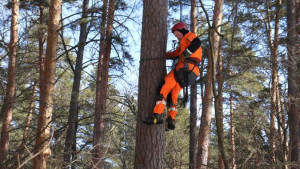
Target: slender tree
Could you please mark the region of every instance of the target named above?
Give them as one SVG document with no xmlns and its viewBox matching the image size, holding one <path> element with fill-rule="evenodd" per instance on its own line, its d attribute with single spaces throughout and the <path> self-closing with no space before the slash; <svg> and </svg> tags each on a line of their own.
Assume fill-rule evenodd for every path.
<svg viewBox="0 0 300 169">
<path fill-rule="evenodd" d="M 115 7 L 115 0 L 109 0 L 108 17 L 106 29 L 105 40 L 104 44 L 99 44 L 101 49 L 103 46 L 103 51 L 100 49 L 98 64 L 97 76 L 96 103 L 96 107 L 94 124 L 93 149 L 93 168 L 103 168 L 103 160 L 104 156 L 103 152 L 104 140 L 104 131 L 106 108 L 106 102 L 108 86 L 108 82 L 109 64 L 111 52 L 112 38 L 113 27 Z M 103 38 L 105 37 L 100 37 Z"/>
<path fill-rule="evenodd" d="M 230 105 L 230 136 L 231 154 L 231 165 L 232 169 L 236 169 L 237 168 L 236 161 L 236 152 L 235 133 L 235 115 L 233 107 L 234 107 L 234 100 L 232 88 L 232 86 L 231 84 L 229 85 L 230 95 L 229 101 Z M 238 3 L 236 3 L 232 2 L 233 10 L 233 27 L 231 33 L 230 51 L 230 55 L 231 59 L 233 57 L 234 49 L 234 40 L 236 32 L 237 24 L 237 23 Z M 229 72 L 229 76 L 232 76 L 232 74 L 230 70 Z M 232 65 L 227 65 L 230 66 Z"/>
<path fill-rule="evenodd" d="M 162 169 L 164 162 L 164 147 L 165 129 L 164 125 L 152 125 L 150 126 L 142 123 L 142 121 L 152 114 L 153 108 L 165 74 L 165 58 L 167 34 L 167 1 L 155 0 L 144 0 L 143 7 L 143 23 L 142 28 L 141 51 L 139 75 L 138 109 L 136 131 L 136 136 L 135 169 Z"/>
<path fill-rule="evenodd" d="M 296 54 L 296 1 L 294 0 L 288 0 L 287 3 L 287 40 L 288 62 L 288 94 L 289 104 L 288 119 L 290 138 L 290 143 L 291 161 L 294 162 L 299 162 L 300 158 L 300 148 L 299 127 L 299 109 L 297 101 L 298 94 L 298 90 L 297 79 L 299 78 L 299 74 L 296 69 L 299 64 L 299 59 Z M 298 168 L 294 166 L 293 168 Z"/>
<path fill-rule="evenodd" d="M 40 90 L 44 90 L 42 89 L 43 85 L 43 73 L 45 69 L 45 60 L 44 47 L 45 37 L 45 33 L 43 31 L 39 31 L 39 38 L 38 36 L 39 42 L 39 65 L 40 71 L 39 76 L 40 74 L 40 79 L 39 84 Z M 41 2 L 39 5 L 39 13 L 40 11 L 39 21 L 40 27 L 43 27 L 44 23 L 44 6 Z"/>
<path fill-rule="evenodd" d="M 76 135 L 77 129 L 76 125 L 78 122 L 78 100 L 80 88 L 81 76 L 83 59 L 85 44 L 86 46 L 87 32 L 87 26 L 88 22 L 87 21 L 89 0 L 83 0 L 82 19 L 81 17 L 80 28 L 79 43 L 78 47 L 74 77 L 70 105 L 69 112 L 68 125 L 66 137 L 65 141 L 64 154 L 64 167 L 67 168 L 70 164 L 70 160 L 74 158 L 75 157 L 70 157 L 75 154 L 76 149 L 74 151 L 73 149 L 74 145 L 76 147 Z"/>
<path fill-rule="evenodd" d="M 8 69 L 7 84 L 6 93 L 3 106 L 2 106 L 0 114 L 2 117 L 3 121 L 1 133 L 0 148 L 0 164 L 4 163 L 7 158 L 9 146 L 9 140 L 10 126 L 9 126 L 12 120 L 13 102 L 14 102 L 16 85 L 16 59 L 17 55 L 18 39 L 18 30 L 19 22 L 18 24 L 19 16 L 19 0 L 12 0 L 12 11 L 11 26 L 11 30 L 9 48 L 9 58 Z"/>
<path fill-rule="evenodd" d="M 230 135 L 231 151 L 231 163 L 232 169 L 236 169 L 237 168 L 236 163 L 236 155 L 235 138 L 235 127 L 234 118 L 233 101 L 233 95 L 231 89 L 232 91 L 232 87 L 230 84 Z"/>
<path fill-rule="evenodd" d="M 94 127 L 93 144 L 96 145 L 92 150 L 93 165 L 97 164 L 102 165 L 101 161 L 102 155 L 102 146 L 104 134 L 104 122 L 103 124 L 104 119 L 104 115 L 101 111 L 100 113 L 101 107 L 103 111 L 103 109 L 100 104 L 101 96 L 103 100 L 103 98 L 101 94 L 100 85 L 98 85 L 100 82 L 101 75 L 102 69 L 101 71 L 101 66 L 103 63 L 102 59 L 104 55 L 106 43 L 105 38 L 107 14 L 108 0 L 104 0 L 103 3 L 102 8 L 102 12 L 100 28 L 100 48 L 98 62 L 97 79 L 96 86 L 97 84 L 96 93 L 96 104 L 95 115 L 94 124 L 96 124 Z"/>
<path fill-rule="evenodd" d="M 276 10 L 275 17 L 275 25 L 274 38 L 272 41 L 271 28 L 271 17 L 269 11 L 269 3 L 267 0 L 266 3 L 267 15 L 265 24 L 269 46 L 269 47 L 271 51 L 272 71 L 272 75 L 271 79 L 272 81 L 271 96 L 270 127 L 270 148 L 271 162 L 276 165 L 277 161 L 276 154 L 275 155 L 276 147 L 276 135 L 275 120 L 276 114 L 280 113 L 279 112 L 278 101 L 279 98 L 277 97 L 278 89 L 278 76 L 279 78 L 278 71 L 278 63 L 277 59 L 278 51 L 278 42 L 279 42 L 278 38 L 279 24 L 280 14 L 281 0 L 277 0 Z"/>
<path fill-rule="evenodd" d="M 53 100 L 52 95 L 54 90 L 55 76 L 57 55 L 58 41 L 58 31 L 60 27 L 60 20 L 62 0 L 51 0 L 50 4 L 48 24 L 48 31 L 46 52 L 45 59 L 45 69 L 42 75 L 41 74 L 43 82 L 42 81 L 40 88 L 41 88 L 40 93 L 40 103 L 39 112 L 40 110 L 38 121 L 36 143 L 35 153 L 36 155 L 33 161 L 33 169 L 46 169 L 46 162 L 47 156 L 51 154 L 51 151 L 49 146 L 50 142 L 50 125 L 52 117 L 53 104 Z"/>
<path fill-rule="evenodd" d="M 223 0 L 215 0 L 214 13 L 213 15 L 211 35 L 210 35 L 211 40 L 212 60 L 212 76 L 213 90 L 213 94 L 215 98 L 215 114 L 218 139 L 218 143 L 219 151 L 220 152 L 225 169 L 228 169 L 229 167 L 228 163 L 226 159 L 224 143 L 224 133 L 223 128 L 222 115 L 221 111 L 222 107 L 219 107 L 221 102 L 222 96 L 222 85 L 219 85 L 219 88 L 217 92 L 216 90 L 215 83 L 216 73 L 215 75 L 216 69 L 216 65 L 218 57 L 221 51 L 220 44 L 220 38 L 221 26 L 223 15 Z M 222 84 L 222 80 L 221 79 L 221 83 L 218 84 Z"/>
<path fill-rule="evenodd" d="M 221 50 L 221 43 L 219 40 L 219 48 L 217 58 L 218 56 L 217 65 L 217 73 L 218 89 L 218 93 L 219 97 L 217 103 L 218 107 L 218 111 L 220 124 L 220 131 L 224 136 L 223 112 L 223 90 L 222 92 L 223 86 L 223 73 L 224 75 L 223 66 L 223 62 Z M 224 163 L 221 152 L 222 151 L 220 146 L 218 146 L 219 150 L 218 164 L 218 168 L 221 169 L 225 168 L 224 167 Z"/>
<path fill-rule="evenodd" d="M 193 84 L 190 89 L 191 96 L 190 103 L 190 134 L 189 161 L 190 164 L 189 168 L 192 169 L 196 168 L 196 164 L 195 166 L 196 160 L 196 138 L 197 118 L 197 83 Z M 196 0 L 191 0 L 191 17 L 190 15 L 191 23 L 191 32 L 196 33 L 197 31 L 197 5 Z"/>
<path fill-rule="evenodd" d="M 212 70 L 211 59 L 208 59 L 207 72 L 206 80 L 205 82 L 205 86 L 204 97 L 202 103 L 202 111 L 201 122 L 199 131 L 198 142 L 197 163 L 197 169 L 204 169 L 208 168 L 209 164 L 209 149 L 210 139 L 211 123 L 213 94 L 212 91 Z"/>
</svg>

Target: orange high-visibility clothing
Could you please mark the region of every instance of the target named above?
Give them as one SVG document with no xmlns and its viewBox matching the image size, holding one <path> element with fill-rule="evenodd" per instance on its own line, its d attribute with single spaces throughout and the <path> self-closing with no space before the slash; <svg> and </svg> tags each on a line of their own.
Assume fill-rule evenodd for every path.
<svg viewBox="0 0 300 169">
<path fill-rule="evenodd" d="M 171 92 L 171 97 L 173 105 L 177 106 L 177 99 L 178 95 L 182 88 L 180 84 L 177 81 L 174 74 L 174 70 L 171 70 L 165 77 L 165 82 L 161 89 L 160 94 L 163 96 L 164 100 L 166 99 L 168 94 Z M 171 52 L 167 52 L 166 55 L 167 58 L 179 58 L 178 62 L 175 69 L 177 71 L 180 69 L 184 68 L 184 63 L 185 57 L 184 59 L 183 53 L 190 45 L 193 40 L 193 39 L 197 38 L 196 34 L 195 34 L 191 32 L 186 33 L 181 40 L 179 45 L 175 51 Z M 201 61 L 202 57 L 202 50 L 201 45 L 195 52 L 191 54 L 189 58 L 199 63 Z M 164 112 L 165 104 L 159 103 L 154 107 L 153 112 L 154 113 L 162 114 Z M 189 62 L 188 63 L 189 70 L 190 70 L 198 76 L 199 74 L 199 67 L 194 64 L 195 63 Z M 175 111 L 168 111 L 172 114 L 168 114 L 173 118 L 174 120 L 177 113 L 177 110 L 175 106 Z"/>
</svg>

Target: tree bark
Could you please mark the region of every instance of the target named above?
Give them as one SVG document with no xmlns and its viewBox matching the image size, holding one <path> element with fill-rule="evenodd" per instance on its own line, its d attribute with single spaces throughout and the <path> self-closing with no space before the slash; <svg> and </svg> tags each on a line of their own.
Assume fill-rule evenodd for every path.
<svg viewBox="0 0 300 169">
<path fill-rule="evenodd" d="M 80 88 L 81 77 L 83 58 L 85 45 L 87 37 L 87 23 L 86 18 L 87 20 L 88 14 L 87 12 L 88 8 L 89 0 L 83 0 L 83 6 L 82 17 L 80 25 L 80 29 L 79 42 L 75 69 L 73 82 L 71 99 L 70 104 L 69 114 L 68 121 L 68 125 L 65 142 L 64 153 L 64 168 L 68 168 L 71 159 L 75 159 L 73 157 L 71 158 L 72 154 L 76 154 L 75 153 L 73 149 L 74 145 L 76 145 L 76 126 L 78 119 L 78 100 Z"/>
<path fill-rule="evenodd" d="M 212 107 L 213 96 L 212 89 L 212 70 L 211 59 L 208 59 L 207 72 L 207 74 L 205 84 L 205 89 L 204 96 L 202 104 L 202 112 L 201 121 L 198 139 L 198 143 L 197 162 L 197 169 L 204 169 L 208 168 L 209 164 L 208 158 L 209 156 L 210 133 L 211 129 L 211 125 Z"/>
<path fill-rule="evenodd" d="M 221 26 L 223 14 L 222 9 L 223 11 L 223 0 L 215 0 L 214 12 L 213 19 L 211 34 L 211 40 L 212 60 L 212 80 L 213 94 L 215 98 L 215 109 L 216 123 L 218 139 L 218 143 L 219 149 L 221 154 L 225 169 L 228 169 L 229 167 L 226 157 L 224 143 L 224 135 L 222 117 L 220 117 L 220 113 L 218 104 L 220 99 L 222 99 L 222 85 L 219 86 L 218 92 L 217 93 L 215 85 L 216 79 L 215 81 L 216 75 L 215 76 L 216 69 L 216 65 L 218 56 L 221 51 L 220 44 L 220 36 Z"/>
<path fill-rule="evenodd" d="M 42 89 L 43 85 L 42 83 L 44 82 L 42 78 L 43 78 L 43 73 L 45 69 L 45 62 L 44 47 L 45 37 L 44 32 L 40 31 L 39 34 L 39 62 L 40 72 L 39 76 L 40 74 L 40 79 L 39 83 L 40 91 L 44 90 Z M 39 6 L 40 12 L 39 20 L 40 26 L 44 25 L 44 7 L 41 3 Z"/>
<path fill-rule="evenodd" d="M 236 169 L 237 168 L 236 163 L 236 155 L 235 138 L 235 126 L 234 119 L 233 102 L 233 96 L 232 91 L 231 91 L 230 92 L 230 127 L 231 125 L 230 132 L 231 149 L 232 158 L 231 156 L 231 163 L 232 169 Z M 232 90 L 232 86 L 230 84 L 230 90 L 231 90 Z"/>
<path fill-rule="evenodd" d="M 103 129 L 104 131 L 104 124 L 103 122 L 104 118 L 103 114 L 101 114 L 100 110 L 104 108 L 100 107 L 101 94 L 103 94 L 99 92 L 101 91 L 100 86 L 101 77 L 102 68 L 101 64 L 103 64 L 102 58 L 103 58 L 105 50 L 105 43 L 106 45 L 105 39 L 106 33 L 105 35 L 106 30 L 107 10 L 108 4 L 108 0 L 104 0 L 103 3 L 101 20 L 100 29 L 100 43 L 99 47 L 100 47 L 98 62 L 97 79 L 96 86 L 97 84 L 96 93 L 96 102 L 95 115 L 94 124 L 97 124 L 94 126 L 94 130 L 93 141 L 94 147 L 92 151 L 92 157 L 93 165 L 99 163 L 99 164 L 101 168 L 102 162 L 101 164 L 102 152 L 102 146 L 104 134 Z"/>
<path fill-rule="evenodd" d="M 275 16 L 275 29 L 274 38 L 272 41 L 271 28 L 271 17 L 268 10 L 269 8 L 269 4 L 267 0 L 266 2 L 267 16 L 266 27 L 267 37 L 268 35 L 269 46 L 271 53 L 272 69 L 272 73 L 271 80 L 272 78 L 271 97 L 271 102 L 270 123 L 270 134 L 269 138 L 270 150 L 271 161 L 272 165 L 277 163 L 276 153 L 275 155 L 276 147 L 276 135 L 275 118 L 279 111 L 278 106 L 278 99 L 277 95 L 278 87 L 278 63 L 277 59 L 278 51 L 278 35 L 279 25 L 280 13 L 279 13 L 281 6 L 281 0 L 277 0 L 277 6 Z M 271 167 L 274 168 L 276 167 Z"/>
<path fill-rule="evenodd" d="M 196 144 L 197 140 L 196 139 L 197 117 L 197 83 L 191 86 L 190 91 L 190 135 L 189 157 L 189 162 L 190 164 L 189 169 L 193 169 L 196 168 L 196 151 L 197 153 Z M 197 5 L 196 0 L 191 0 L 191 28 L 191 32 L 196 33 L 197 33 L 197 16 L 196 18 L 197 10 Z"/>
<path fill-rule="evenodd" d="M 234 98 L 232 89 L 232 85 L 230 84 L 230 123 L 230 133 L 231 151 L 231 163 L 232 169 L 236 169 L 237 168 L 236 161 L 236 154 L 235 135 L 235 116 L 233 106 L 234 108 Z M 238 7 L 238 2 L 236 3 L 232 2 L 233 10 L 233 26 L 231 34 L 230 52 L 230 56 L 232 59 L 234 52 L 234 42 L 237 25 Z M 230 71 L 229 70 L 229 74 L 230 78 L 232 76 L 232 72 Z M 231 64 L 227 65 L 230 66 L 230 65 Z"/>
<path fill-rule="evenodd" d="M 46 169 L 46 162 L 47 156 L 51 154 L 51 151 L 49 146 L 50 140 L 50 125 L 52 117 L 53 103 L 53 99 L 52 97 L 54 89 L 57 51 L 58 45 L 58 31 L 60 27 L 60 19 L 62 0 L 50 0 L 50 7 L 49 11 L 50 11 L 48 22 L 48 32 L 46 52 L 45 61 L 45 69 L 42 75 L 42 79 L 40 95 L 40 109 L 39 107 L 40 112 L 38 120 L 37 133 L 36 141 L 35 154 L 39 154 L 33 159 L 33 169 Z"/>
<path fill-rule="evenodd" d="M 141 50 L 139 79 L 138 109 L 136 131 L 136 136 L 135 169 L 162 169 L 164 162 L 163 157 L 164 153 L 165 125 L 151 125 L 143 124 L 141 121 L 152 115 L 153 107 L 155 106 L 155 102 L 165 75 L 165 58 L 167 34 L 167 1 L 155 0 L 144 0 L 143 9 L 143 22 L 142 29 Z"/>
<path fill-rule="evenodd" d="M 108 82 L 109 64 L 111 51 L 112 35 L 114 18 L 115 6 L 115 0 L 109 0 L 108 15 L 107 25 L 106 30 L 104 50 L 102 54 L 101 48 L 100 50 L 98 67 L 97 76 L 96 106 L 95 115 L 94 128 L 93 147 L 94 145 L 93 152 L 93 168 L 103 168 L 103 161 L 104 153 L 103 155 L 104 133 L 104 127 L 105 123 L 104 122 L 106 111 L 106 102 L 108 86 Z"/>
<path fill-rule="evenodd" d="M 222 134 L 220 135 L 224 135 L 223 115 L 223 97 L 222 93 L 223 79 L 223 65 L 222 56 L 221 47 L 221 43 L 219 40 L 219 45 L 218 56 L 217 54 L 218 58 L 217 74 L 218 88 L 218 92 L 219 98 L 217 102 L 218 110 L 220 125 L 220 131 L 218 131 Z M 218 169 L 224 169 L 224 163 L 221 151 L 222 151 L 222 147 L 220 145 L 218 146 L 219 150 L 218 165 Z"/>
<path fill-rule="evenodd" d="M 285 112 L 283 108 L 282 98 L 280 90 L 281 90 L 279 86 L 278 85 L 277 92 L 277 103 L 278 111 L 279 111 L 277 115 L 278 133 L 280 138 L 279 137 L 280 146 L 280 150 L 281 163 L 286 163 L 288 158 L 287 153 L 288 142 L 287 141 L 287 133 L 286 131 L 287 129 L 285 125 L 286 125 L 286 123 L 285 116 L 286 118 Z M 282 169 L 287 169 L 288 166 L 283 164 Z M 278 78 L 279 80 L 279 77 Z"/>
<path fill-rule="evenodd" d="M 299 109 L 297 101 L 299 84 L 298 86 L 297 81 L 299 77 L 299 73 L 296 68 L 299 63 L 299 59 L 296 54 L 296 28 L 295 30 L 296 22 L 295 23 L 296 15 L 296 5 L 295 0 L 288 0 L 287 3 L 287 40 L 288 62 L 288 94 L 289 104 L 288 119 L 290 138 L 290 143 L 291 161 L 294 162 L 299 162 L 300 158 L 300 150 L 299 127 Z M 297 168 L 295 165 L 293 168 Z"/>
<path fill-rule="evenodd" d="M 18 30 L 19 10 L 19 0 L 12 0 L 12 12 L 11 27 L 11 31 L 9 47 L 9 58 L 8 69 L 7 84 L 6 93 L 3 105 L 1 109 L 0 115 L 2 116 L 2 121 L 3 121 L 1 133 L 0 148 L 0 164 L 4 163 L 7 158 L 9 146 L 9 136 L 10 128 L 9 126 L 11 122 L 12 118 L 13 104 L 15 96 L 16 80 L 16 63 L 18 40 Z"/>
</svg>

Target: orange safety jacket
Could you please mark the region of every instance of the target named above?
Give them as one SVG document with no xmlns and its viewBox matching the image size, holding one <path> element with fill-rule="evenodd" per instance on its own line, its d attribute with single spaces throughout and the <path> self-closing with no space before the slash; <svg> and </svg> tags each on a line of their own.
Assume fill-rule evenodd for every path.
<svg viewBox="0 0 300 169">
<path fill-rule="evenodd" d="M 174 50 L 176 51 L 168 52 L 166 53 L 166 57 L 172 59 L 178 58 L 178 62 L 175 69 L 177 71 L 180 69 L 184 69 L 184 65 L 185 61 L 187 61 L 190 72 L 191 70 L 197 77 L 199 74 L 199 66 L 194 64 L 196 63 L 200 63 L 200 62 L 202 58 L 202 50 L 201 46 L 193 53 L 190 55 L 188 59 L 186 58 L 185 58 L 184 54 L 183 54 L 186 49 L 190 46 L 192 41 L 196 38 L 198 38 L 195 33 L 189 32 L 187 33 L 186 33 L 180 41 L 180 42 L 179 46 Z M 192 60 L 193 62 L 190 61 Z"/>
</svg>

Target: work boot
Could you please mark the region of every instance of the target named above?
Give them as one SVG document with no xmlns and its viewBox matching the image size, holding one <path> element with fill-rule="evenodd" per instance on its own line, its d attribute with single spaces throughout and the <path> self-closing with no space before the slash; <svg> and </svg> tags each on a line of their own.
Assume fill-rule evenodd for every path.
<svg viewBox="0 0 300 169">
<path fill-rule="evenodd" d="M 175 129 L 175 119 L 172 119 L 171 116 L 168 116 L 167 120 L 166 118 L 166 131 L 173 130 Z"/>
<path fill-rule="evenodd" d="M 163 119 L 163 114 L 153 113 L 152 116 L 143 121 L 143 123 L 150 125 L 153 124 L 163 124 L 164 118 Z"/>
</svg>

